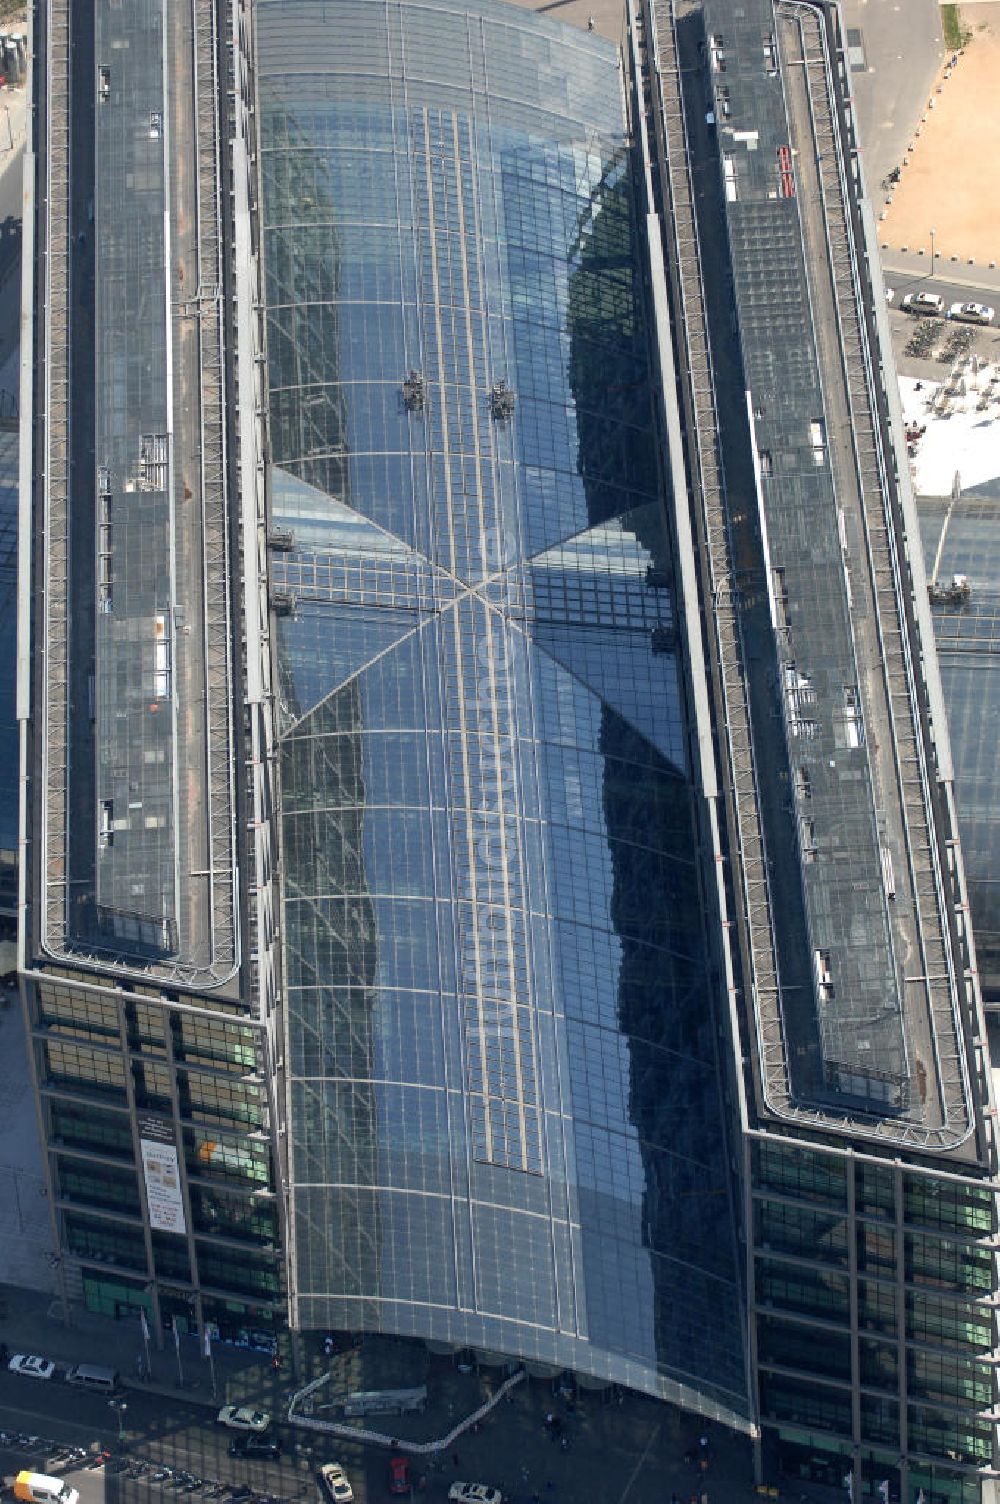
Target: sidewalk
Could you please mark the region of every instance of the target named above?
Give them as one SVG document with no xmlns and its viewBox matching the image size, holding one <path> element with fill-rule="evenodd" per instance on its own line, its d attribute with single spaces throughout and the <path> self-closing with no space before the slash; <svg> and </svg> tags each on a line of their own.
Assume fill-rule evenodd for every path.
<svg viewBox="0 0 1000 1504">
<path fill-rule="evenodd" d="M 977 289 L 986 289 L 1000 293 L 1000 267 L 991 267 L 978 263 L 972 265 L 937 253 L 934 263 L 934 280 Z M 930 279 L 930 260 L 929 249 L 922 255 L 912 251 L 906 252 L 884 247 L 880 237 L 880 259 L 884 272 L 903 276 Z"/>
<path fill-rule="evenodd" d="M 165 1334 L 162 1352 L 156 1349 L 155 1332 L 150 1334 L 151 1381 L 139 1380 L 136 1361 L 145 1353 L 138 1319 L 118 1320 L 89 1312 L 79 1305 L 70 1305 L 70 1326 L 64 1324 L 60 1299 L 33 1291 L 0 1284 L 0 1337 L 13 1352 L 37 1353 L 65 1366 L 87 1361 L 118 1369 L 124 1386 L 216 1409 L 225 1403 L 250 1404 L 282 1415 L 294 1385 L 287 1363 L 276 1373 L 268 1355 L 218 1344 L 213 1347 L 211 1365 L 203 1355 L 198 1337 L 188 1335 L 180 1338 L 180 1368 L 184 1381 L 181 1385 L 177 1354 L 170 1333 Z M 215 1365 L 216 1395 L 212 1394 L 211 1367 Z"/>
</svg>

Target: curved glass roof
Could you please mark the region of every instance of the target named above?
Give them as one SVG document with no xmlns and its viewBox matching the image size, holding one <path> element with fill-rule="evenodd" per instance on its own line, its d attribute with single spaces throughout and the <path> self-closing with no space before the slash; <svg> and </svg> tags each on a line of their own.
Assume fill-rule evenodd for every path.
<svg viewBox="0 0 1000 1504">
<path fill-rule="evenodd" d="M 272 559 L 278 662 L 293 1258 L 298 1322 L 306 1328 L 359 1327 L 453 1341 L 578 1369 L 732 1417 L 746 1412 L 738 1275 L 697 868 L 668 540 L 658 473 L 635 222 L 616 49 L 500 4 L 260 0 L 258 38 L 274 526 L 286 535 Z"/>
</svg>

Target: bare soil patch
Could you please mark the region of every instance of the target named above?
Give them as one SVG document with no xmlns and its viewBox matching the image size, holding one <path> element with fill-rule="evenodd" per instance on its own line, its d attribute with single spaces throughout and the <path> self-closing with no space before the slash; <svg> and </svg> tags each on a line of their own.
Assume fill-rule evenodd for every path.
<svg viewBox="0 0 1000 1504">
<path fill-rule="evenodd" d="M 930 230 L 934 229 L 936 256 L 987 265 L 1000 260 L 1000 153 L 995 145 L 1000 135 L 1000 3 L 988 2 L 960 6 L 961 24 L 972 37 L 950 72 L 946 69 L 933 88 L 933 107 L 928 108 L 879 230 L 880 241 L 893 249 L 930 252 Z"/>
</svg>

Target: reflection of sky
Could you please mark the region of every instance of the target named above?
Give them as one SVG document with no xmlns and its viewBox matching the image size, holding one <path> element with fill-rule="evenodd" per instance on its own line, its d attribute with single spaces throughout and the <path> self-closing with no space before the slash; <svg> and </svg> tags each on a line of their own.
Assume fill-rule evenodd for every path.
<svg viewBox="0 0 1000 1504">
<path fill-rule="evenodd" d="M 343 1264 L 360 1264 L 359 1288 L 378 1293 L 385 1327 L 510 1348 L 512 1336 L 573 1364 L 592 1346 L 738 1390 L 742 1377 L 735 1326 L 717 1317 L 737 1304 L 726 1196 L 696 886 L 667 536 L 658 493 L 645 336 L 635 301 L 631 209 L 622 169 L 620 99 L 615 51 L 601 43 L 570 92 L 577 109 L 545 129 L 540 99 L 518 105 L 535 65 L 535 18 L 508 29 L 505 9 L 475 0 L 497 97 L 471 115 L 435 84 L 409 75 L 409 112 L 348 100 L 352 79 L 338 75 L 334 101 L 308 101 L 299 85 L 261 83 L 274 524 L 294 533 L 294 551 L 272 554 L 272 584 L 295 599 L 295 613 L 278 619 L 290 1036 L 295 1067 L 318 1095 L 305 1153 L 325 1201 L 296 1193 L 323 1231 L 298 1279 L 319 1320 L 349 1324 L 357 1310 L 326 1299 Z M 449 12 L 405 6 L 399 12 L 408 47 Z M 513 420 L 491 417 L 489 388 L 502 377 L 516 389 Z M 678 1200 L 667 1250 L 662 1203 L 699 1181 L 717 1198 Z M 350 49 L 352 3 L 334 1 L 343 24 L 324 32 L 323 47 Z M 425 410 L 407 413 L 400 387 L 411 368 L 425 376 Z M 282 34 L 283 59 L 299 44 Z"/>
</svg>

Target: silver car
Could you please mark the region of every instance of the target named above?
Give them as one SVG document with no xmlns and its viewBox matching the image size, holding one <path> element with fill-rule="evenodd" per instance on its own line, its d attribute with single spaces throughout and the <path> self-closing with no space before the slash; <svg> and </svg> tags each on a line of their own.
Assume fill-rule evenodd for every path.
<svg viewBox="0 0 1000 1504">
<path fill-rule="evenodd" d="M 994 308 L 983 304 L 972 302 L 965 303 L 955 303 L 950 306 L 947 316 L 949 319 L 985 325 L 991 324 L 994 320 L 995 312 Z"/>
</svg>

